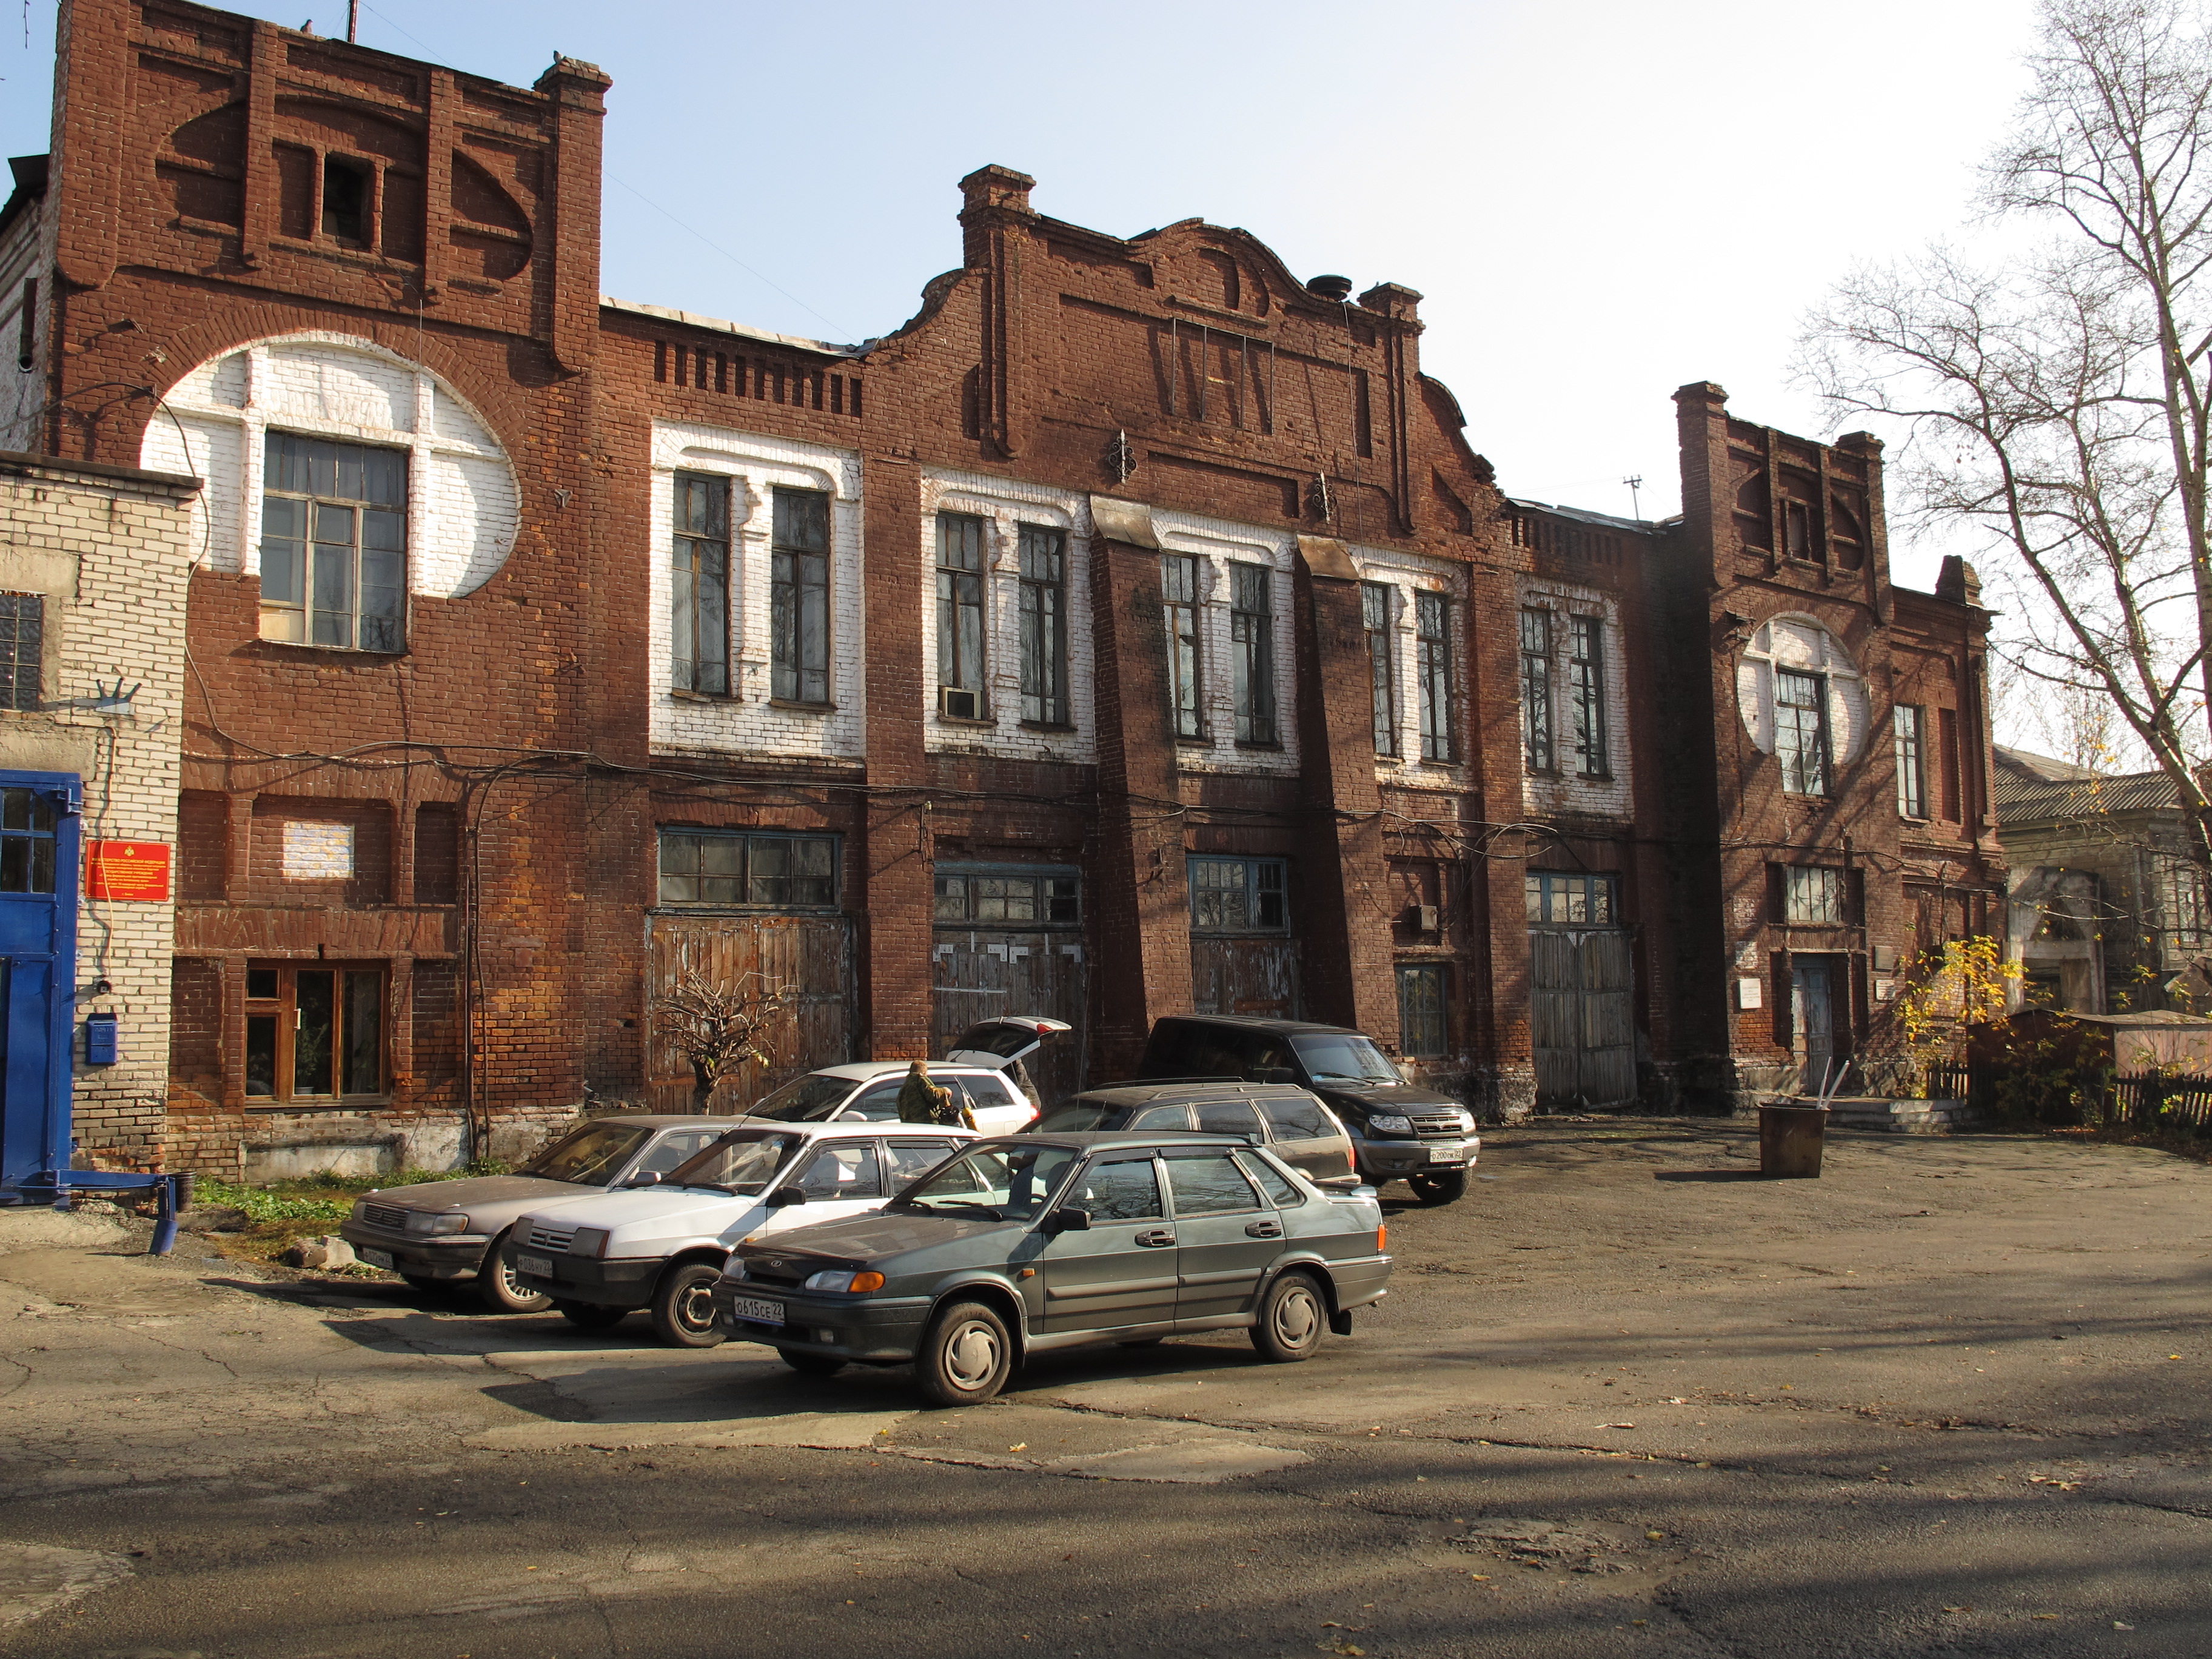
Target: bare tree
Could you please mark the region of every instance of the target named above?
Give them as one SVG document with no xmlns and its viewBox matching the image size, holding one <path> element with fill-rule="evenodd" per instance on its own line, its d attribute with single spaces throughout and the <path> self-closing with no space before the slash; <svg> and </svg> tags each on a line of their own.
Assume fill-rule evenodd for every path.
<svg viewBox="0 0 2212 1659">
<path fill-rule="evenodd" d="M 673 1042 L 693 1071 L 692 1110 L 705 1115 L 714 1090 L 743 1064 L 754 1061 L 768 1066 L 775 1062 L 764 1042 L 766 1026 L 796 994 L 789 987 L 769 981 L 764 975 L 748 971 L 734 985 L 719 985 L 695 969 L 685 969 L 654 1006 L 654 1024 Z"/>
<path fill-rule="evenodd" d="M 1999 554 L 2015 598 L 2000 647 L 2070 716 L 2081 698 L 2108 701 L 2134 738 L 2173 782 L 2185 817 L 2187 857 L 2212 871 L 2212 808 L 2200 770 L 2212 684 L 2212 535 L 2208 535 L 2208 428 L 2212 410 L 2212 38 L 2203 0 L 2044 0 L 2032 82 L 2012 131 L 1984 167 L 1982 196 L 1995 251 L 1985 260 L 1943 246 L 1902 265 L 1858 271 L 1807 325 L 1802 362 L 1839 423 L 1871 416 L 1905 425 L 1908 439 L 1895 469 L 1907 515 L 1941 532 L 1977 532 Z M 2094 735 L 2095 719 L 2069 721 Z"/>
</svg>

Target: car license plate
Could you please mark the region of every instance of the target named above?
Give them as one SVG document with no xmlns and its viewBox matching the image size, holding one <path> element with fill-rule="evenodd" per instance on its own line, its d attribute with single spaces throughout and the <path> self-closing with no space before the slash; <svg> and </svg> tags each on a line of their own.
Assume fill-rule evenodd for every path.
<svg viewBox="0 0 2212 1659">
<path fill-rule="evenodd" d="M 532 1255 L 518 1254 L 515 1258 L 516 1267 L 520 1272 L 542 1277 L 552 1277 L 554 1273 L 554 1264 L 550 1258 Z"/>
<path fill-rule="evenodd" d="M 1456 1148 L 1431 1147 L 1427 1152 L 1427 1160 L 1431 1164 L 1459 1164 L 1464 1161 L 1463 1153 Z"/>
<path fill-rule="evenodd" d="M 785 1313 L 782 1304 L 773 1301 L 746 1297 L 732 1297 L 731 1304 L 732 1316 L 738 1320 L 778 1326 L 785 1323 Z"/>
<path fill-rule="evenodd" d="M 389 1252 L 370 1249 L 359 1249 L 356 1253 L 359 1260 L 376 1267 L 389 1270 L 394 1267 L 394 1258 Z"/>
</svg>

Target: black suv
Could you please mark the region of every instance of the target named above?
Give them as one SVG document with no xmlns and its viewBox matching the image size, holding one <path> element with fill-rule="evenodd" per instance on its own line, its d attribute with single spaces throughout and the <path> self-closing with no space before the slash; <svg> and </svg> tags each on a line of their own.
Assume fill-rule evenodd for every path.
<svg viewBox="0 0 2212 1659">
<path fill-rule="evenodd" d="M 1341 1120 L 1351 1134 L 1358 1176 L 1375 1184 L 1404 1177 L 1424 1205 L 1444 1204 L 1461 1197 L 1480 1148 L 1472 1115 L 1461 1103 L 1439 1092 L 1409 1084 L 1371 1039 L 1354 1030 L 1304 1022 L 1232 1016 L 1195 1015 L 1167 1018 L 1156 1022 L 1138 1070 L 1138 1079 L 1214 1078 L 1295 1085 L 1316 1094 Z"/>
<path fill-rule="evenodd" d="M 1240 1136 L 1251 1145 L 1263 1144 L 1310 1179 L 1324 1185 L 1351 1185 L 1356 1180 L 1352 1144 L 1344 1127 L 1316 1096 L 1295 1086 L 1227 1081 L 1127 1084 L 1088 1091 L 1044 1113 L 1024 1133 L 1175 1130 Z"/>
</svg>

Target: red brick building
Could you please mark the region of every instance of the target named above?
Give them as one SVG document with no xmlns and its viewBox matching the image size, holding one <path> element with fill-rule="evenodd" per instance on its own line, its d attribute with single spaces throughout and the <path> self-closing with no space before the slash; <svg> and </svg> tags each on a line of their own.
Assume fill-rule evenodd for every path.
<svg viewBox="0 0 2212 1659">
<path fill-rule="evenodd" d="M 1651 526 L 1511 500 L 1471 444 L 1451 392 L 1420 372 L 1419 294 L 1295 276 L 1249 234 L 1190 220 L 1125 240 L 1038 215 L 1026 176 L 991 166 L 962 181 L 961 258 L 896 332 L 844 348 L 599 295 L 596 246 L 605 75 L 563 58 L 526 90 L 172 0 L 67 0 L 52 155 L 0 246 L 26 387 L 0 446 L 200 476 L 183 743 L 170 1156 L 205 1164 L 500 1152 L 591 1097 L 683 1103 L 690 1078 L 653 1020 L 656 998 L 682 972 L 791 992 L 776 1068 L 930 1052 L 980 1012 L 1056 1013 L 1080 1028 L 1048 1087 L 1118 1076 L 1163 1012 L 1265 1011 L 1358 1024 L 1493 1115 L 1550 1100 L 1726 1102 L 1864 1045 L 1901 963 L 1922 940 L 1978 927 L 2003 878 L 1987 811 L 1983 615 L 1962 570 L 1936 596 L 1889 585 L 1878 444 L 1820 446 L 1735 421 L 1711 386 L 1681 392 L 1684 517 Z"/>
</svg>

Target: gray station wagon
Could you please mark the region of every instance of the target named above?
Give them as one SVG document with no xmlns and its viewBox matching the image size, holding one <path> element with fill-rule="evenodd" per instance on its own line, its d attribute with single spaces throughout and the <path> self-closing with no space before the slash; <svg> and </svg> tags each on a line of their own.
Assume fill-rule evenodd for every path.
<svg viewBox="0 0 2212 1659">
<path fill-rule="evenodd" d="M 1390 1269 L 1381 1212 L 1370 1188 L 1325 1192 L 1264 1148 L 1225 1137 L 1151 1133 L 1033 1133 L 975 1143 L 923 1176 L 872 1217 L 799 1229 L 738 1246 L 714 1290 L 716 1312 L 733 1338 L 771 1344 L 795 1370 L 828 1376 L 848 1364 L 915 1365 L 921 1393 L 938 1406 L 972 1405 L 993 1398 L 1026 1354 L 1100 1341 L 1145 1346 L 1180 1333 L 1243 1328 L 1266 1358 L 1289 1362 L 1310 1357 L 1328 1329 L 1348 1334 L 1352 1310 L 1384 1296 Z"/>
<path fill-rule="evenodd" d="M 1097 1130 L 1182 1131 L 1237 1136 L 1252 1144 L 1265 1144 L 1286 1163 L 1321 1184 L 1355 1185 L 1353 1146 L 1345 1127 L 1314 1094 L 1291 1085 L 1217 1080 L 1119 1085 L 1087 1091 L 1045 1112 L 1025 1133 L 1060 1133 Z"/>
</svg>

